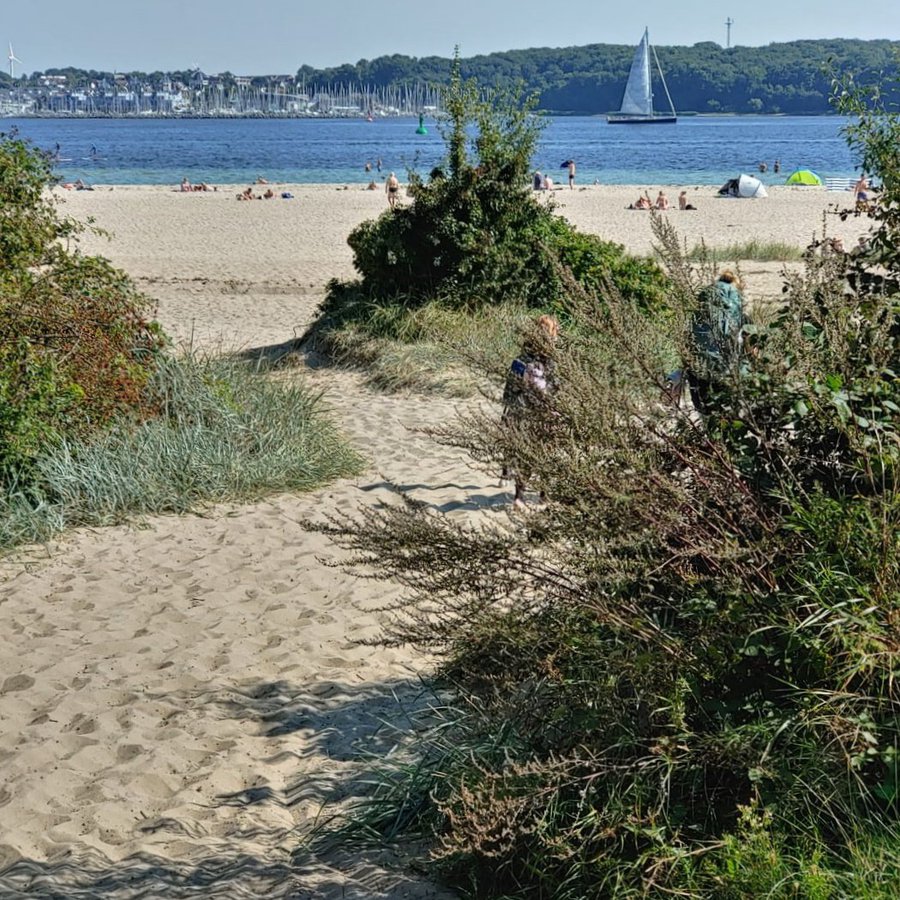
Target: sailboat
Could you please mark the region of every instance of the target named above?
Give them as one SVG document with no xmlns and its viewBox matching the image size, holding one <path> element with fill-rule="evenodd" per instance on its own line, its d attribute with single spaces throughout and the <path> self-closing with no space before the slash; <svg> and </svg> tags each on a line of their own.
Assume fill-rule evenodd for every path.
<svg viewBox="0 0 900 900">
<path fill-rule="evenodd" d="M 647 28 L 635 52 L 621 106 L 620 111 L 607 116 L 608 124 L 676 123 L 678 119 L 655 51 L 649 43 L 648 29 Z M 659 113 L 653 111 L 653 96 L 651 84 L 651 73 L 650 56 L 651 50 L 672 113 Z"/>
</svg>

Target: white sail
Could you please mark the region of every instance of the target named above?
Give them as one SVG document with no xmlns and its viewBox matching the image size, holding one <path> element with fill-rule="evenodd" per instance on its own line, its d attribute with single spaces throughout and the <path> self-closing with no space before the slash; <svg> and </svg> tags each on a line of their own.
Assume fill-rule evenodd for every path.
<svg viewBox="0 0 900 900">
<path fill-rule="evenodd" d="M 654 48 L 650 47 L 648 29 L 647 28 L 636 50 L 630 71 L 620 111 L 607 115 L 607 123 L 614 124 L 676 123 L 677 118 L 672 100 Z M 653 109 L 653 98 L 651 82 L 651 51 L 671 112 L 666 114 L 655 113 Z"/>
<path fill-rule="evenodd" d="M 648 32 L 646 28 L 643 37 L 636 50 L 626 86 L 621 106 L 620 113 L 628 115 L 638 115 L 653 116 Z"/>
</svg>

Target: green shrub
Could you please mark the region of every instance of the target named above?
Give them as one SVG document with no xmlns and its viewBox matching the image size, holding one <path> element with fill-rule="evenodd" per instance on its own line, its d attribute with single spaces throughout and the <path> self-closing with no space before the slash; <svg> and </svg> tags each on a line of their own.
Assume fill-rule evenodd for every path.
<svg viewBox="0 0 900 900">
<path fill-rule="evenodd" d="M 384 352 L 394 356 L 403 351 L 384 342 L 408 344 L 425 339 L 412 312 L 427 307 L 465 311 L 474 315 L 487 308 L 542 309 L 566 316 L 566 277 L 573 277 L 585 289 L 601 297 L 610 285 L 645 312 L 656 313 L 665 310 L 664 278 L 654 262 L 629 256 L 621 245 L 578 232 L 547 205 L 536 201 L 528 173 L 541 122 L 532 115 L 533 101 L 514 93 L 495 93 L 488 102 L 479 100 L 474 84 L 462 82 L 457 65 L 447 102 L 447 161 L 425 180 L 410 173 L 411 204 L 399 207 L 357 227 L 348 238 L 359 279 L 352 282 L 331 281 L 327 296 L 305 337 L 318 348 L 344 361 L 371 366 Z"/>
<path fill-rule="evenodd" d="M 144 389 L 154 370 L 164 339 L 157 325 L 149 319 L 150 302 L 136 291 L 127 277 L 100 258 L 84 256 L 68 246 L 81 230 L 80 224 L 58 215 L 56 205 L 47 190 L 53 181 L 47 156 L 14 135 L 0 135 L 0 430 L 0 482 L 25 487 L 33 475 L 33 459 L 46 441 L 92 433 L 120 412 L 144 415 L 151 411 L 142 408 Z"/>
</svg>

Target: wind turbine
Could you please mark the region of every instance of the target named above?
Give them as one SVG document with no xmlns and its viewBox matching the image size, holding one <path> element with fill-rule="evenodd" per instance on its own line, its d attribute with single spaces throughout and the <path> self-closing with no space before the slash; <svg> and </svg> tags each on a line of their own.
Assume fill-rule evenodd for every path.
<svg viewBox="0 0 900 900">
<path fill-rule="evenodd" d="M 11 42 L 9 44 L 9 52 L 8 57 L 10 78 L 13 79 L 15 78 L 14 71 L 14 64 L 17 63 L 21 64 L 23 62 L 15 56 Z"/>
</svg>

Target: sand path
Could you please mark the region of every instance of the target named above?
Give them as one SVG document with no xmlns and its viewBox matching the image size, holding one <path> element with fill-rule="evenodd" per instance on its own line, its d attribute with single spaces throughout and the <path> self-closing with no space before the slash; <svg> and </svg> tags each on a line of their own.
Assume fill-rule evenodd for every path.
<svg viewBox="0 0 900 900">
<path fill-rule="evenodd" d="M 308 495 L 286 496 L 204 517 L 155 518 L 138 527 L 76 532 L 27 565 L 7 564 L 0 596 L 6 627 L 0 636 L 0 763 L 0 895 L 62 897 L 170 897 L 205 896 L 420 898 L 442 896 L 436 889 L 397 870 L 362 858 L 294 867 L 289 856 L 324 801 L 351 797 L 368 765 L 358 745 L 388 719 L 403 719 L 398 704 L 413 704 L 420 691 L 412 652 L 359 646 L 356 642 L 377 633 L 379 615 L 371 610 L 393 595 L 393 587 L 355 578 L 322 562 L 336 553 L 324 537 L 302 530 L 301 519 L 397 499 L 390 481 L 424 502 L 445 510 L 502 504 L 508 497 L 454 455 L 408 429 L 454 415 L 452 402 L 371 394 L 354 375 L 327 370 L 315 373 L 350 438 L 372 461 L 367 473 Z"/>
</svg>

